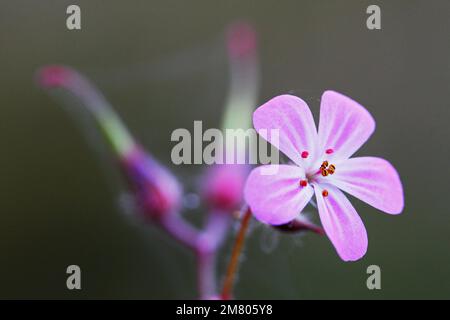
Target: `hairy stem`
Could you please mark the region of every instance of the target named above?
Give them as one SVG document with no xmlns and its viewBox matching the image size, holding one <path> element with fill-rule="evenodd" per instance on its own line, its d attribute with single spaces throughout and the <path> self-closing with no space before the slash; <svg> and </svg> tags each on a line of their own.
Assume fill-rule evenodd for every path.
<svg viewBox="0 0 450 320">
<path fill-rule="evenodd" d="M 216 295 L 216 274 L 215 270 L 216 266 L 216 254 L 215 250 L 210 252 L 197 252 L 197 283 L 199 295 L 199 299 L 206 300 L 213 299 Z"/>
<path fill-rule="evenodd" d="M 240 257 L 245 240 L 246 233 L 248 229 L 249 224 L 251 217 L 251 211 L 249 207 L 245 213 L 241 221 L 241 225 L 234 244 L 232 253 L 230 261 L 227 270 L 226 274 L 223 288 L 222 293 L 222 299 L 227 300 L 231 298 L 234 282 L 238 267 Z"/>
<path fill-rule="evenodd" d="M 209 217 L 204 231 L 199 235 L 197 245 L 197 264 L 198 286 L 200 299 L 212 299 L 217 297 L 217 289 L 216 268 L 217 252 L 223 243 L 227 234 L 231 220 L 231 216 L 228 212 L 218 211 L 213 211 L 209 213 Z"/>
<path fill-rule="evenodd" d="M 225 212 L 211 212 L 210 217 L 204 231 L 199 231 L 193 227 L 179 215 L 171 215 L 159 220 L 159 224 L 165 232 L 184 246 L 196 254 L 197 272 L 197 280 L 198 294 L 200 299 L 212 299 L 217 297 L 216 270 L 216 264 L 217 252 L 224 240 L 230 225 L 230 215 Z"/>
</svg>

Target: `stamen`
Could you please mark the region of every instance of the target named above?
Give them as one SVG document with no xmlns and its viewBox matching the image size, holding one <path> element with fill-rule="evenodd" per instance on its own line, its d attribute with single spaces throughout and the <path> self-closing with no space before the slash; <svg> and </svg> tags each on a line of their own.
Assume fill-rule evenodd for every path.
<svg viewBox="0 0 450 320">
<path fill-rule="evenodd" d="M 300 180 L 299 184 L 300 184 L 301 187 L 306 187 L 307 185 L 307 180 Z"/>
<path fill-rule="evenodd" d="M 331 149 L 327 149 L 326 152 L 325 150 L 326 154 L 331 154 L 335 151 L 334 150 L 330 148 Z"/>
<path fill-rule="evenodd" d="M 320 172 L 322 176 L 326 177 L 326 176 L 334 174 L 336 168 L 333 164 L 329 164 L 328 161 L 325 160 L 320 167 L 319 171 L 317 172 Z"/>
<path fill-rule="evenodd" d="M 309 152 L 308 151 L 304 151 L 301 153 L 301 157 L 305 159 L 309 156 Z"/>
<path fill-rule="evenodd" d="M 327 197 L 329 193 L 328 192 L 325 188 L 322 192 L 323 197 Z"/>
<path fill-rule="evenodd" d="M 335 167 L 332 163 L 328 168 L 327 172 L 330 174 L 333 174 L 335 171 Z"/>
</svg>

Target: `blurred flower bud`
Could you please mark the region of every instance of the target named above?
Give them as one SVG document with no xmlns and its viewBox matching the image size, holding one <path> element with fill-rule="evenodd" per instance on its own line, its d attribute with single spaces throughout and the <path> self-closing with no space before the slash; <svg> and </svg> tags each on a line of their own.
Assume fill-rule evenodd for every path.
<svg viewBox="0 0 450 320">
<path fill-rule="evenodd" d="M 58 65 L 52 65 L 42 68 L 37 74 L 37 81 L 39 85 L 45 88 L 68 87 L 70 82 L 72 78 L 72 73 L 70 68 L 64 66 Z"/>
<path fill-rule="evenodd" d="M 162 166 L 141 148 L 136 146 L 129 154 L 124 155 L 121 159 L 121 164 L 128 182 L 135 195 L 138 207 L 144 218 L 158 219 L 167 214 L 175 212 L 179 209 L 181 201 L 181 187 L 176 179 L 167 169 Z"/>
<path fill-rule="evenodd" d="M 95 121 L 103 136 L 117 154 L 124 154 L 130 151 L 134 145 L 134 141 L 128 130 L 122 122 L 109 103 L 98 89 L 84 76 L 75 70 L 69 67 L 61 65 L 49 65 L 39 69 L 36 75 L 36 81 L 42 88 L 55 95 L 63 104 L 73 108 L 73 101 L 70 96 L 74 97 L 77 101 L 77 107 L 82 108 L 88 111 Z"/>
<path fill-rule="evenodd" d="M 230 80 L 227 98 L 222 119 L 222 130 L 233 129 L 246 130 L 251 128 L 252 114 L 255 107 L 259 91 L 259 67 L 257 53 L 257 35 L 251 24 L 244 22 L 234 22 L 227 28 L 225 37 L 227 49 L 230 75 Z M 240 209 L 243 201 L 243 192 L 245 181 L 250 169 L 248 165 L 236 164 L 223 164 L 219 161 L 207 170 L 203 181 L 203 195 L 206 202 L 212 209 L 229 212 Z M 217 155 L 217 159 L 225 159 L 224 155 L 228 152 L 237 155 L 247 158 L 248 148 L 246 144 L 230 145 L 226 144 L 223 153 Z M 234 149 L 227 151 L 227 146 Z"/>
<path fill-rule="evenodd" d="M 228 53 L 231 57 L 236 59 L 245 58 L 251 58 L 253 59 L 256 53 L 257 45 L 257 38 L 256 33 L 253 26 L 246 22 L 242 21 L 232 23 L 227 29 L 227 33 L 226 33 Z"/>
<path fill-rule="evenodd" d="M 240 209 L 243 198 L 243 190 L 246 178 L 250 169 L 245 165 L 232 165 L 224 164 L 222 165 L 218 164 L 208 168 L 208 169 L 203 182 L 203 196 L 207 204 L 213 209 L 221 210 L 229 212 Z"/>
<path fill-rule="evenodd" d="M 226 34 L 226 40 L 228 55 L 228 60 L 230 76 L 228 93 L 222 120 L 222 129 L 247 129 L 252 127 L 252 114 L 257 104 L 260 84 L 260 77 L 257 47 L 257 36 L 256 32 L 251 24 L 244 22 L 236 22 L 229 25 Z"/>
<path fill-rule="evenodd" d="M 181 187 L 175 177 L 166 169 L 155 160 L 138 145 L 122 121 L 105 98 L 89 80 L 72 68 L 58 65 L 42 67 L 36 75 L 38 85 L 50 91 L 59 91 L 53 89 L 62 89 L 69 93 L 78 100 L 79 106 L 87 110 L 92 116 L 104 137 L 111 147 L 120 163 L 132 190 L 141 213 L 147 218 L 159 219 L 164 215 L 174 212 L 179 208 L 181 197 Z M 72 101 L 63 95 L 62 103 L 70 105 Z"/>
</svg>

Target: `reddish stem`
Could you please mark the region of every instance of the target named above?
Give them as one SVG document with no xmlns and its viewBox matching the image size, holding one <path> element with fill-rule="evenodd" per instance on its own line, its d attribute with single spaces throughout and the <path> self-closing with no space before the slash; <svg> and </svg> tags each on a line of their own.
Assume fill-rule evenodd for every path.
<svg viewBox="0 0 450 320">
<path fill-rule="evenodd" d="M 251 216 L 251 211 L 249 207 L 243 217 L 241 223 L 239 231 L 234 244 L 232 253 L 230 261 L 227 270 L 224 283 L 222 294 L 222 299 L 227 300 L 231 298 L 234 282 L 238 267 L 239 263 L 239 260 L 245 240 L 246 232 L 247 232 Z"/>
</svg>

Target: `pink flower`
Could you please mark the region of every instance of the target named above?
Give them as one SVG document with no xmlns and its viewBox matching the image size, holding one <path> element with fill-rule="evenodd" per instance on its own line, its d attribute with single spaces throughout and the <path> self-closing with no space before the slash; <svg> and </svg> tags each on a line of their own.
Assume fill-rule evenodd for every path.
<svg viewBox="0 0 450 320">
<path fill-rule="evenodd" d="M 254 126 L 259 133 L 261 129 L 279 129 L 279 141 L 269 138 L 267 140 L 293 161 L 293 165 L 279 165 L 276 174 L 266 175 L 271 170 L 262 166 L 254 169 L 247 179 L 244 196 L 255 217 L 262 222 L 273 225 L 280 225 L 295 219 L 315 194 L 320 218 L 323 228 L 342 259 L 346 261 L 358 260 L 366 253 L 368 242 L 366 230 L 358 214 L 342 190 L 382 211 L 391 214 L 400 214 L 404 205 L 402 185 L 397 172 L 389 162 L 383 159 L 374 157 L 362 157 L 350 158 L 367 140 L 375 129 L 375 121 L 366 109 L 348 97 L 332 91 L 327 91 L 322 94 L 318 132 L 308 105 L 298 97 L 287 95 L 275 97 L 257 109 L 253 115 Z"/>
</svg>

